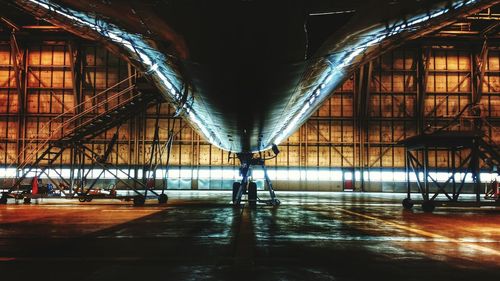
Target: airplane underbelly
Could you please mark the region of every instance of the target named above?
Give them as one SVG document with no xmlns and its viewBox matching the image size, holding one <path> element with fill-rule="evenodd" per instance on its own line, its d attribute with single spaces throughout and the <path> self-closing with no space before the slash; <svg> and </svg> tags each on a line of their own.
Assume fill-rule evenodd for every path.
<svg viewBox="0 0 500 281">
<path fill-rule="evenodd" d="M 258 151 L 273 145 L 265 142 L 276 135 L 276 131 L 281 129 L 278 125 L 282 119 L 285 108 L 290 105 L 291 98 L 301 84 L 307 65 L 306 63 L 282 65 L 272 65 L 267 62 L 262 62 L 255 65 L 251 65 L 219 67 L 211 67 L 195 65 L 185 65 L 192 87 L 192 102 L 190 106 L 203 113 L 204 124 L 219 135 L 222 142 L 218 145 L 232 151 L 239 152 Z"/>
</svg>

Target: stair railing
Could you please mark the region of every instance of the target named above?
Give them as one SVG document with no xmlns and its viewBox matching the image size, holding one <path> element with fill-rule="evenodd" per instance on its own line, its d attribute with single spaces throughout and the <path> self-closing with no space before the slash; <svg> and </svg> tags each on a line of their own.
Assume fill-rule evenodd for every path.
<svg viewBox="0 0 500 281">
<path fill-rule="evenodd" d="M 124 89 L 101 101 L 94 104 L 80 113 L 72 116 L 57 127 L 49 131 L 48 137 L 37 143 L 37 149 L 31 151 L 31 153 L 19 164 L 17 169 L 20 170 L 24 169 L 27 165 L 35 156 L 39 152 L 51 141 L 54 140 L 55 133 L 87 114 L 92 112 L 101 106 L 132 91 L 135 86 L 131 85 Z M 84 107 L 86 103 L 92 102 L 125 82 L 128 82 L 137 75 L 133 74 L 128 77 L 108 88 L 100 92 L 91 98 L 80 103 L 72 108 L 72 110 L 64 112 L 52 118 L 41 127 L 40 131 L 46 128 L 58 119 L 61 119 L 68 116 L 73 111 L 80 107 Z M 24 149 L 18 154 L 17 159 L 19 159 L 23 153 L 25 153 L 31 145 L 40 140 L 38 138 L 34 138 L 26 144 Z M 70 133 L 66 133 L 65 135 L 58 139 L 62 139 Z M 70 132 L 74 132 L 73 128 Z M 8 166 L 11 167 L 14 163 Z"/>
</svg>

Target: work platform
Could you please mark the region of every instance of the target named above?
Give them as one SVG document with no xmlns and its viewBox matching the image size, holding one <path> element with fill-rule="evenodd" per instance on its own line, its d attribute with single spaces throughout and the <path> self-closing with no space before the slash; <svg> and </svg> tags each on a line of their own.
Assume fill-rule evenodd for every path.
<svg viewBox="0 0 500 281">
<path fill-rule="evenodd" d="M 500 206 L 500 201 L 497 196 L 496 200 L 487 199 L 482 192 L 480 174 L 482 169 L 488 168 L 497 173 L 500 160 L 498 146 L 484 139 L 484 135 L 477 131 L 441 131 L 430 134 L 423 134 L 408 138 L 401 142 L 406 149 L 407 198 L 403 200 L 403 207 L 410 210 L 414 204 L 421 204 L 424 211 L 432 212 L 436 206 L 450 206 L 459 207 Z M 430 174 L 430 169 L 435 167 L 429 167 L 429 152 L 442 151 L 449 153 L 451 164 L 447 170 L 449 177 L 444 183 L 440 182 Z M 471 176 L 474 187 L 475 201 L 462 200 L 461 196 L 468 176 Z M 412 194 L 411 189 L 412 185 L 410 178 L 412 172 L 415 176 L 418 190 L 421 195 L 422 200 L 415 200 L 411 198 Z M 438 199 L 438 195 L 444 195 L 445 200 Z"/>
</svg>

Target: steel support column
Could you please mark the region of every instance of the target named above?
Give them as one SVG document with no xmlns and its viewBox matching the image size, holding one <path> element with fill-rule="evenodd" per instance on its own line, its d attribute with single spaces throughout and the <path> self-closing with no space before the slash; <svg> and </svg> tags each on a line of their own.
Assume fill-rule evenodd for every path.
<svg viewBox="0 0 500 281">
<path fill-rule="evenodd" d="M 425 104 L 426 92 L 429 69 L 430 55 L 431 49 L 427 48 L 419 47 L 417 55 L 417 92 L 415 113 L 416 123 L 417 124 L 416 131 L 417 134 L 421 134 L 424 133 L 426 128 L 425 123 Z"/>
<path fill-rule="evenodd" d="M 365 191 L 365 184 L 364 171 L 368 161 L 368 151 L 367 144 L 369 144 L 368 140 L 369 128 L 369 118 L 370 96 L 370 83 L 372 75 L 373 64 L 370 60 L 370 62 L 360 67 L 359 71 L 356 76 L 356 84 L 354 96 L 356 109 L 355 114 L 357 118 L 357 123 L 355 124 L 358 135 L 359 144 L 358 167 L 360 174 L 360 187 L 361 191 Z M 355 174 L 353 174 L 353 187 L 355 182 Z"/>
<path fill-rule="evenodd" d="M 28 50 L 21 48 L 19 42 L 16 37 L 14 30 L 11 35 L 10 41 L 11 49 L 11 58 L 13 63 L 17 94 L 18 98 L 17 122 L 18 126 L 17 131 L 18 131 L 17 150 L 16 155 L 17 153 L 17 164 L 22 163 L 25 156 L 24 154 L 25 148 L 25 138 L 26 134 L 25 130 L 26 122 L 26 112 L 27 78 L 27 61 L 26 59 Z"/>
</svg>

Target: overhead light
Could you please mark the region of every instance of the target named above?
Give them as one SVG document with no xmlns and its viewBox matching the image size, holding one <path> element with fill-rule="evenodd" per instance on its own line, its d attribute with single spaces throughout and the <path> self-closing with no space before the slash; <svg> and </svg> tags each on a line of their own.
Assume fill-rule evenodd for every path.
<svg viewBox="0 0 500 281">
<path fill-rule="evenodd" d="M 338 11 L 320 12 L 316 12 L 308 14 L 311 16 L 316 16 L 333 15 L 342 14 L 353 13 L 357 11 L 355 10 L 343 10 L 342 11 Z"/>
</svg>

